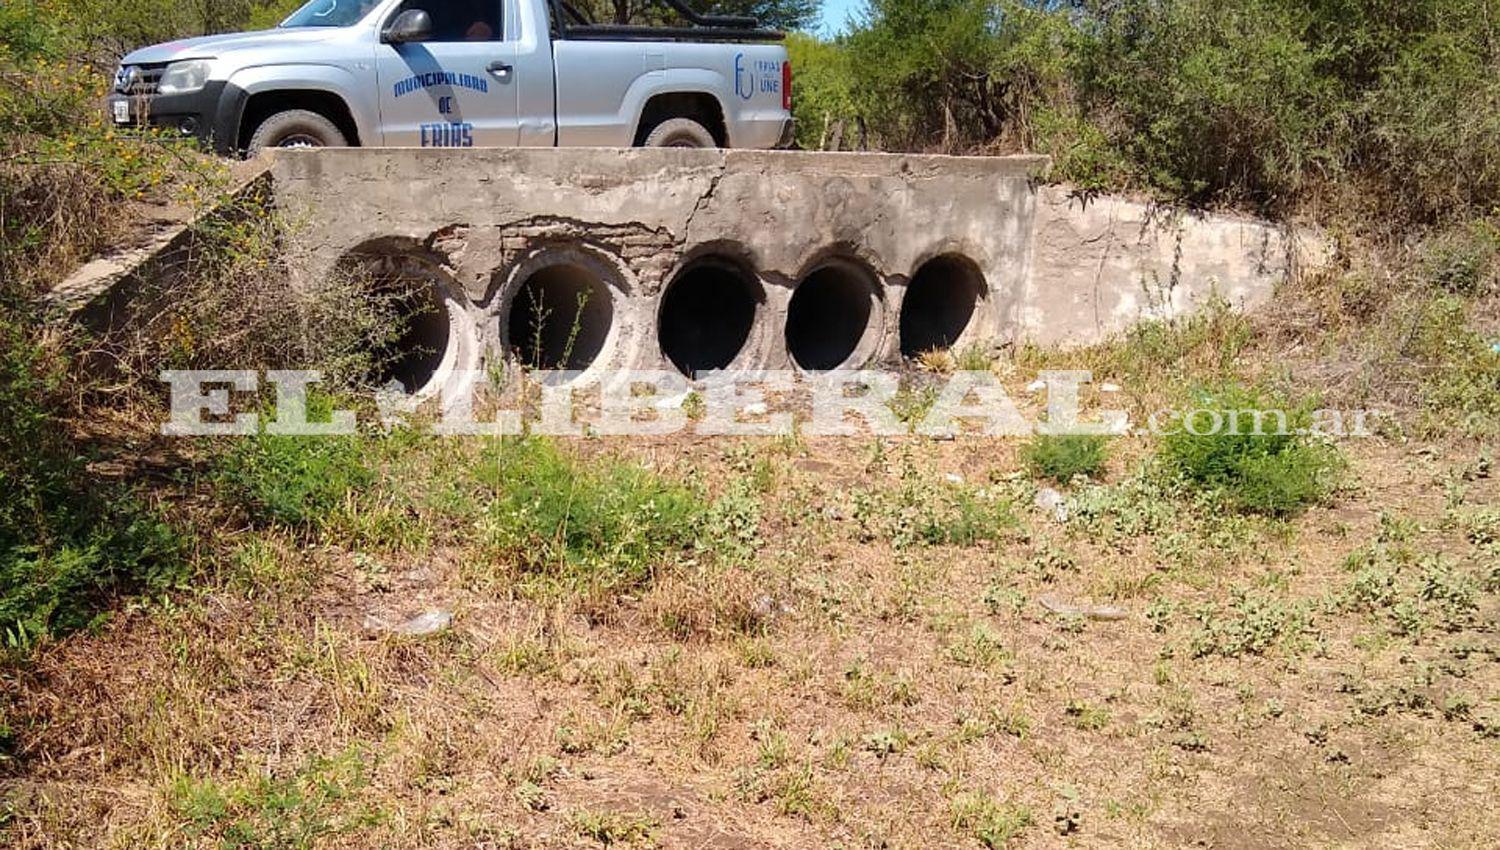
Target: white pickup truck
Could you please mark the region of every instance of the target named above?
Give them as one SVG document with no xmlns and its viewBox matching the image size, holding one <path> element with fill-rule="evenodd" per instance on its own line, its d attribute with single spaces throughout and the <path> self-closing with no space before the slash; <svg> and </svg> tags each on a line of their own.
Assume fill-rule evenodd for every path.
<svg viewBox="0 0 1500 850">
<path fill-rule="evenodd" d="M 201 139 L 224 155 L 251 153 L 266 147 L 365 146 L 432 147 L 573 146 L 782 147 L 792 143 L 791 94 L 792 74 L 781 33 L 761 29 L 753 19 L 699 15 L 678 0 L 662 0 L 685 24 L 677 28 L 595 24 L 563 0 L 312 0 L 274 30 L 202 37 L 148 47 L 123 57 L 108 106 L 112 120 L 120 126 L 156 126 Z"/>
</svg>

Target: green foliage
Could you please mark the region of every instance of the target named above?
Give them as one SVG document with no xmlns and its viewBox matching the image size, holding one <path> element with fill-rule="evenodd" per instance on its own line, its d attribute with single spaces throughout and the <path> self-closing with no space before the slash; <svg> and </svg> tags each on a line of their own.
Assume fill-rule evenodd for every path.
<svg viewBox="0 0 1500 850">
<path fill-rule="evenodd" d="M 1308 405 L 1293 406 L 1287 399 L 1232 383 L 1197 391 L 1181 421 L 1162 438 L 1160 454 L 1165 467 L 1191 485 L 1211 491 L 1239 510 L 1275 516 L 1293 515 L 1327 495 L 1331 476 L 1343 466 L 1335 449 L 1317 441 L 1307 433 L 1312 423 Z"/>
<path fill-rule="evenodd" d="M 903 384 L 887 404 L 898 420 L 913 430 L 919 427 L 926 419 L 941 396 L 939 387 L 929 384 L 923 385 Z"/>
<path fill-rule="evenodd" d="M 703 517 L 700 547 L 711 547 L 716 556 L 723 561 L 748 563 L 760 549 L 763 542 L 760 534 L 762 507 L 760 498 L 747 482 L 739 479 L 711 507 Z"/>
<path fill-rule="evenodd" d="M 1066 484 L 1078 476 L 1093 478 L 1098 477 L 1105 467 L 1108 455 L 1109 439 L 1103 436 L 1081 435 L 1040 435 L 1022 449 L 1022 459 L 1034 476 Z"/>
<path fill-rule="evenodd" d="M 27 649 L 37 640 L 89 626 L 116 593 L 137 589 L 160 590 L 172 584 L 180 573 L 180 541 L 170 528 L 123 485 L 90 481 L 84 460 L 56 424 L 64 364 L 33 343 L 0 301 L 0 435 L 0 491 L 6 495 L 0 502 L 0 638 L 9 649 Z"/>
<path fill-rule="evenodd" d="M 1194 657 L 1218 656 L 1232 658 L 1247 654 L 1260 655 L 1280 644 L 1300 637 L 1310 628 L 1310 617 L 1302 607 L 1261 595 L 1238 591 L 1234 602 L 1225 608 L 1214 604 L 1201 607 L 1194 613 L 1200 627 L 1192 638 L 1191 646 Z"/>
<path fill-rule="evenodd" d="M 904 466 L 897 486 L 854 492 L 854 516 L 866 540 L 886 539 L 899 548 L 942 545 L 971 546 L 1004 540 L 1019 527 L 1010 495 L 990 488 L 977 488 L 964 484 L 933 480 L 909 463 Z"/>
<path fill-rule="evenodd" d="M 350 493 L 370 485 L 375 480 L 369 439 L 361 435 L 318 437 L 262 434 L 234 440 L 216 460 L 212 477 L 226 500 L 243 508 L 257 522 L 302 530 L 317 530 L 342 505 Z M 326 421 L 335 406 L 331 399 L 314 395 L 308 399 L 308 419 L 312 422 Z M 275 420 L 274 410 L 265 414 L 266 421 Z"/>
<path fill-rule="evenodd" d="M 1033 817 L 1029 809 L 1023 806 L 1000 802 L 988 795 L 976 792 L 959 794 L 950 803 L 950 815 L 953 828 L 971 834 L 981 845 L 989 850 L 1004 850 L 1015 837 L 1033 824 Z"/>
<path fill-rule="evenodd" d="M 20 61 L 57 53 L 61 39 L 60 29 L 41 4 L 22 0 L 0 6 L 0 58 L 12 61 Z"/>
<path fill-rule="evenodd" d="M 1441 296 L 1419 303 L 1397 354 L 1406 362 L 1413 361 L 1422 366 L 1415 379 L 1432 429 L 1441 432 L 1453 427 L 1476 437 L 1493 437 L 1500 433 L 1500 354 L 1492 349 L 1492 342 L 1470 323 L 1466 302 L 1453 296 Z"/>
<path fill-rule="evenodd" d="M 1438 289 L 1457 296 L 1477 297 L 1500 290 L 1500 223 L 1485 218 L 1457 226 L 1436 235 L 1423 245 L 1419 263 L 1424 276 Z"/>
<path fill-rule="evenodd" d="M 995 70 L 1008 35 L 998 26 L 997 5 L 989 0 L 869 0 L 866 23 L 849 35 L 847 65 L 855 75 L 855 101 L 860 114 L 878 129 L 881 138 L 900 148 L 921 148 L 941 141 L 953 145 L 972 132 L 980 139 L 994 138 L 1003 128 L 1006 86 Z"/>
<path fill-rule="evenodd" d="M 304 0 L 265 0 L 252 5 L 245 27 L 251 30 L 272 29 L 304 4 Z"/>
<path fill-rule="evenodd" d="M 747 16 L 755 18 L 762 26 L 784 30 L 805 29 L 816 20 L 821 0 L 687 0 L 687 4 L 701 14 Z M 581 0 L 573 4 L 595 22 L 646 25 L 668 24 L 679 25 L 683 23 L 675 13 L 658 0 Z"/>
<path fill-rule="evenodd" d="M 1401 12 L 1366 13 L 1366 23 L 1384 16 L 1389 23 L 1378 31 L 1390 43 L 1391 55 L 1370 57 L 1376 76 L 1361 105 L 1363 130 L 1372 136 L 1371 166 L 1387 183 L 1392 203 L 1409 216 L 1442 220 L 1467 209 L 1487 214 L 1500 205 L 1500 77 L 1495 71 L 1500 51 L 1493 27 L 1500 5 L 1494 0 L 1416 0 Z"/>
<path fill-rule="evenodd" d="M 581 810 L 573 813 L 570 819 L 573 830 L 580 836 L 604 846 L 650 842 L 652 835 L 660 826 L 654 818 L 645 814 L 625 814 L 614 812 L 599 812 L 588 810 Z"/>
<path fill-rule="evenodd" d="M 1315 16 L 1303 5 L 1277 0 L 1242 0 L 1226 3 L 1209 0 L 1172 0 L 1162 3 L 1129 3 L 1096 11 L 1098 28 L 1082 49 L 1080 77 L 1086 87 L 1085 108 L 1091 112 L 1105 106 L 1123 118 L 1112 138 L 1132 163 L 1138 179 L 1187 200 L 1246 200 L 1266 206 L 1301 190 L 1304 178 L 1337 165 L 1326 145 L 1340 133 L 1339 81 L 1322 72 L 1329 48 L 1304 34 Z"/>
<path fill-rule="evenodd" d="M 222 849 L 253 848 L 260 850 L 305 850 L 322 845 L 330 838 L 352 831 L 370 821 L 372 813 L 352 803 L 351 796 L 369 783 L 360 755 L 352 752 L 334 759 L 315 759 L 296 774 L 285 778 L 258 775 L 230 782 L 182 777 L 172 784 L 169 803 L 191 837 L 207 840 Z"/>
<path fill-rule="evenodd" d="M 49 500 L 47 516 L 38 518 L 56 538 L 37 543 L 0 546 L 0 627 L 6 650 L 25 650 L 41 638 L 60 635 L 91 625 L 117 594 L 128 591 L 158 591 L 170 588 L 181 574 L 181 542 L 174 531 L 156 514 L 141 506 L 130 493 L 117 489 L 91 496 L 67 494 L 77 501 L 65 508 Z"/>
<path fill-rule="evenodd" d="M 645 585 L 655 569 L 687 556 L 698 542 L 709 508 L 697 493 L 633 464 L 609 461 L 584 463 L 565 454 L 543 438 L 501 442 L 485 452 L 475 475 L 492 498 L 480 522 L 481 535 L 497 558 L 515 563 L 523 574 L 554 579 L 573 589 L 622 590 Z M 733 518 L 739 509 L 716 514 L 715 528 L 744 528 L 743 518 Z"/>
<path fill-rule="evenodd" d="M 811 150 L 848 149 L 854 141 L 856 108 L 853 71 L 848 67 L 849 53 L 838 45 L 801 33 L 794 33 L 788 37 L 786 44 L 795 73 L 793 102 L 799 143 L 803 148 Z"/>
<path fill-rule="evenodd" d="M 798 46 L 799 74 L 813 79 L 804 145 L 821 134 L 820 117 L 834 114 L 867 128 L 874 144 L 889 149 L 1023 148 L 1053 155 L 1060 176 L 1088 190 L 1140 186 L 1177 201 L 1250 205 L 1268 211 L 1291 209 L 1332 181 L 1354 178 L 1377 202 L 1407 220 L 1429 221 L 1494 209 L 1500 199 L 1500 80 L 1494 73 L 1500 47 L 1492 32 L 1497 0 L 1422 0 L 1394 5 L 1350 0 L 1312 3 L 1278 0 L 872 0 L 851 33 L 821 48 Z M 829 92 L 850 93 L 849 102 L 827 96 Z"/>
<path fill-rule="evenodd" d="M 174 532 L 128 486 L 98 479 L 88 470 L 90 448 L 73 444 L 62 422 L 76 392 L 66 342 L 40 334 L 31 302 L 39 287 L 105 243 L 110 231 L 100 223 L 106 205 L 148 185 L 150 169 L 131 159 L 88 118 L 96 109 L 100 78 L 90 67 L 67 58 L 77 46 L 76 23 L 58 2 L 22 0 L 0 6 L 0 435 L 0 622 L 0 634 L 9 649 L 27 649 L 36 641 L 91 625 L 117 594 L 137 590 L 156 591 L 170 586 L 181 573 L 181 545 Z"/>
</svg>

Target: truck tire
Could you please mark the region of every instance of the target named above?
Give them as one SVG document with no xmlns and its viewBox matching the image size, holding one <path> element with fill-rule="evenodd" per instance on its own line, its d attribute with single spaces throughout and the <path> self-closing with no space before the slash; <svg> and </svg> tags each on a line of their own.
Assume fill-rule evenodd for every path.
<svg viewBox="0 0 1500 850">
<path fill-rule="evenodd" d="M 347 139 L 332 121 L 320 114 L 308 110 L 294 109 L 273 114 L 260 124 L 249 142 L 248 151 L 251 156 L 266 148 L 299 148 L 348 147 Z"/>
<path fill-rule="evenodd" d="M 665 121 L 655 127 L 643 142 L 644 147 L 692 148 L 709 149 L 718 147 L 717 143 L 710 131 L 696 121 L 684 118 L 673 118 Z"/>
</svg>

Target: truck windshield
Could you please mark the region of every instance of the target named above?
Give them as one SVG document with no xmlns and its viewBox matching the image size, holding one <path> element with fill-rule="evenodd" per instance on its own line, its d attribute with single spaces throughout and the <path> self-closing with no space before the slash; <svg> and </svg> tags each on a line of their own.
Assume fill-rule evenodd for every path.
<svg viewBox="0 0 1500 850">
<path fill-rule="evenodd" d="M 378 4 L 378 0 L 311 0 L 282 22 L 280 26 L 285 28 L 300 27 L 338 27 L 349 26 L 360 21 Z"/>
</svg>

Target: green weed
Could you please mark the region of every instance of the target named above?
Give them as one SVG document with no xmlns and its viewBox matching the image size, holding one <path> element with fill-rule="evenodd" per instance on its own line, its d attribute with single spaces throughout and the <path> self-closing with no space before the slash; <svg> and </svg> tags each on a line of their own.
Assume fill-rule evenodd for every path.
<svg viewBox="0 0 1500 850">
<path fill-rule="evenodd" d="M 1002 850 L 1034 822 L 1030 809 L 1024 806 L 999 802 L 989 795 L 976 792 L 962 793 L 950 801 L 950 820 L 954 829 L 967 833 L 990 850 Z"/>
<path fill-rule="evenodd" d="M 886 539 L 899 548 L 926 545 L 974 546 L 982 543 L 1000 541 L 1015 533 L 1019 526 L 1010 495 L 995 488 L 976 488 L 966 484 L 935 480 L 925 475 L 908 460 L 903 466 L 899 483 L 895 487 L 856 491 L 853 495 L 854 504 L 853 515 L 866 539 Z"/>
<path fill-rule="evenodd" d="M 1064 484 L 1071 482 L 1076 477 L 1097 478 L 1104 471 L 1108 456 L 1109 438 L 1101 436 L 1079 435 L 1040 435 L 1022 449 L 1021 458 L 1034 476 Z"/>
<path fill-rule="evenodd" d="M 578 835 L 604 845 L 649 843 L 652 835 L 659 826 L 656 819 L 647 814 L 631 813 L 601 812 L 584 810 L 573 813 L 571 820 L 572 827 Z"/>
<path fill-rule="evenodd" d="M 183 541 L 157 510 L 147 505 L 134 491 L 118 483 L 93 480 L 86 467 L 89 449 L 71 444 L 60 414 L 64 366 L 11 323 L 0 293 L 0 434 L 0 550 L 0 639 L 9 650 L 25 650 L 44 638 L 89 626 L 117 593 L 135 590 L 158 591 L 170 588 L 183 573 Z"/>
<path fill-rule="evenodd" d="M 1306 405 L 1292 406 L 1286 399 L 1231 383 L 1198 391 L 1193 398 L 1194 410 L 1185 413 L 1180 426 L 1162 438 L 1160 454 L 1165 467 L 1193 486 L 1208 490 L 1239 510 L 1275 516 L 1293 515 L 1326 496 L 1343 464 L 1336 449 L 1316 441 L 1304 431 L 1311 426 L 1311 412 Z"/>
<path fill-rule="evenodd" d="M 258 522 L 305 530 L 317 529 L 340 508 L 351 493 L 372 485 L 376 479 L 367 438 L 360 435 L 315 437 L 261 434 L 236 440 L 215 462 L 213 480 L 229 501 L 241 506 Z M 318 421 L 321 406 L 324 416 L 329 408 L 327 401 L 319 405 L 309 402 L 309 421 Z"/>
<path fill-rule="evenodd" d="M 1226 658 L 1263 654 L 1275 646 L 1287 644 L 1301 637 L 1311 626 L 1310 615 L 1300 606 L 1239 590 L 1234 602 L 1227 607 L 1211 604 L 1199 608 L 1195 613 L 1199 628 L 1190 641 L 1194 657 L 1220 656 Z"/>
<path fill-rule="evenodd" d="M 484 452 L 474 475 L 491 499 L 479 519 L 480 536 L 495 559 L 513 562 L 523 574 L 555 580 L 574 590 L 614 591 L 644 585 L 655 569 L 688 557 L 697 544 L 712 545 L 701 533 L 711 508 L 697 492 L 629 463 L 609 460 L 582 462 L 566 455 L 542 438 L 500 442 Z M 747 520 L 742 509 L 718 514 L 719 527 L 747 528 Z"/>
<path fill-rule="evenodd" d="M 362 755 L 353 752 L 331 759 L 316 759 L 290 777 L 257 776 L 225 783 L 209 779 L 179 778 L 170 789 L 170 805 L 189 835 L 210 841 L 223 850 L 254 847 L 258 850 L 309 850 L 373 822 L 373 813 L 351 802 L 351 796 L 368 783 Z"/>
</svg>

